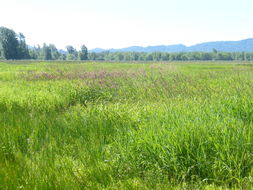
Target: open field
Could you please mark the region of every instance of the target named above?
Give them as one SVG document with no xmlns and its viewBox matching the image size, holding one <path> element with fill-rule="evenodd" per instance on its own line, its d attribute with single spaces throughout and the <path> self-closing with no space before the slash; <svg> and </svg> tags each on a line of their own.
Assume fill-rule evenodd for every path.
<svg viewBox="0 0 253 190">
<path fill-rule="evenodd" d="M 0 189 L 227 189 L 253 189 L 253 62 L 184 62 L 156 63 L 93 63 L 43 62 L 39 63 L 31 62 L 1 62 L 0 68 Z"/>
</svg>

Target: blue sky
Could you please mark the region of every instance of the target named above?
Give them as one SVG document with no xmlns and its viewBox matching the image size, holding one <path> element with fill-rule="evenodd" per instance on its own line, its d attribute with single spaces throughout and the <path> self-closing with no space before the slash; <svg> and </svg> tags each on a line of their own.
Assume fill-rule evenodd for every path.
<svg viewBox="0 0 253 190">
<path fill-rule="evenodd" d="M 232 40 L 239 40 L 253 37 L 253 27 L 252 23 L 253 13 L 253 0 L 145 0 L 67 0 L 0 0 L 0 26 L 8 27 L 18 32 L 22 32 L 26 37 L 27 43 L 32 45 L 45 43 L 53 43 L 59 48 L 63 48 L 67 45 L 72 45 L 78 49 L 83 43 L 90 49 L 98 47 L 103 48 L 119 48 L 137 45 L 143 46 L 179 44 L 192 45 L 198 43 L 209 41 Z"/>
</svg>

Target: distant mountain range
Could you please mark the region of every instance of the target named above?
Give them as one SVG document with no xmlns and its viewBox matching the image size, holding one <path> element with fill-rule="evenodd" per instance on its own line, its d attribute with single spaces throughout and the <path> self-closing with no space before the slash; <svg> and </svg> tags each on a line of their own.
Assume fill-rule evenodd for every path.
<svg viewBox="0 0 253 190">
<path fill-rule="evenodd" d="M 106 51 L 113 52 L 212 52 L 214 48 L 215 49 L 220 52 L 253 52 L 253 38 L 249 38 L 251 39 L 247 39 L 239 41 L 225 41 L 209 42 L 198 44 L 191 46 L 186 46 L 182 44 L 172 45 L 167 45 L 151 46 L 145 47 L 137 46 L 133 46 L 125 48 L 119 49 L 104 49 L 98 48 L 90 50 L 89 52 L 95 52 L 97 53 Z"/>
</svg>

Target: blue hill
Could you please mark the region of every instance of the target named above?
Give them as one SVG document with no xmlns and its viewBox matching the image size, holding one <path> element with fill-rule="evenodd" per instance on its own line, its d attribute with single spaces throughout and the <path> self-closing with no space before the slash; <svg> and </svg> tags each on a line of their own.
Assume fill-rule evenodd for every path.
<svg viewBox="0 0 253 190">
<path fill-rule="evenodd" d="M 125 48 L 117 49 L 105 49 L 97 48 L 89 51 L 91 52 L 95 52 L 97 53 L 105 51 L 114 52 L 210 52 L 214 49 L 221 52 L 253 52 L 253 38 L 249 38 L 251 39 L 247 39 L 239 41 L 225 41 L 209 42 L 198 44 L 192 46 L 188 46 L 188 47 L 182 44 L 172 45 L 167 45 L 151 46 L 145 47 L 137 46 L 133 46 Z"/>
</svg>

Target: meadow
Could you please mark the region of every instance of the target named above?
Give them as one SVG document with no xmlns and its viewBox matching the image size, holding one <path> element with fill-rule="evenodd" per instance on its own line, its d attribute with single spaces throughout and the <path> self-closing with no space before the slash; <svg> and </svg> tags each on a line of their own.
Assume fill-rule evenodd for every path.
<svg viewBox="0 0 253 190">
<path fill-rule="evenodd" d="M 152 63 L 117 63 L 95 62 L 56 62 L 2 61 L 0 67 L 0 189 L 185 189 L 253 189 L 253 62 L 182 62 Z"/>
</svg>

